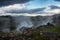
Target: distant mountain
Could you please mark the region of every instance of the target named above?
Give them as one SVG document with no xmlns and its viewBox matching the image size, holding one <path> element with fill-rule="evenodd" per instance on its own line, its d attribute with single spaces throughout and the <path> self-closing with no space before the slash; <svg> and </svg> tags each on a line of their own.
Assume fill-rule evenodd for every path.
<svg viewBox="0 0 60 40">
<path fill-rule="evenodd" d="M 34 16 L 36 17 L 31 17 L 31 20 L 35 28 L 36 25 L 36 27 L 42 25 L 46 25 L 49 21 L 51 24 L 52 20 L 51 21 L 52 17 L 50 16 Z"/>
<path fill-rule="evenodd" d="M 52 23 L 57 26 L 60 26 L 60 14 L 56 14 L 52 16 L 54 18 L 52 20 L 54 21 Z"/>
<path fill-rule="evenodd" d="M 22 28 L 23 27 L 36 27 L 42 25 L 46 25 L 47 23 L 56 24 L 52 22 L 55 20 L 55 17 L 57 21 L 59 19 L 57 19 L 60 15 L 58 14 L 54 14 L 56 15 L 48 16 L 14 16 L 15 20 L 15 22 L 18 24 L 16 25 L 18 29 Z"/>
<path fill-rule="evenodd" d="M 47 25 L 47 23 L 50 23 L 55 25 L 60 26 L 60 14 L 56 14 L 51 16 L 12 16 L 12 18 L 15 20 L 12 20 L 12 22 L 10 22 L 11 19 L 10 19 L 10 17 L 0 17 L 0 25 L 3 25 L 3 27 L 0 26 L 0 29 L 1 29 L 0 31 L 3 30 L 5 31 L 6 29 L 9 30 L 10 28 L 9 28 L 9 23 L 15 22 L 13 24 L 11 24 L 11 28 L 13 28 L 13 26 L 12 25 L 14 25 L 15 24 L 16 30 L 22 30 L 23 29 L 29 28 L 32 27 L 34 28 L 42 25 Z M 2 29 L 1 28 L 2 28 Z"/>
<path fill-rule="evenodd" d="M 31 17 L 32 22 L 35 28 L 36 25 L 36 27 L 42 25 L 47 25 L 45 24 L 50 23 L 57 26 L 60 26 L 60 14 L 54 14 L 56 15 L 48 16 L 39 16 Z"/>
</svg>

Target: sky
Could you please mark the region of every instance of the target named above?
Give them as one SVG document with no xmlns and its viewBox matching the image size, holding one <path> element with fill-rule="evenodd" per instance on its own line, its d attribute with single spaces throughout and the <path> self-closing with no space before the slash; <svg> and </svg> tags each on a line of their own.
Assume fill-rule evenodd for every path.
<svg viewBox="0 0 60 40">
<path fill-rule="evenodd" d="M 38 15 L 49 15 L 60 14 L 60 0 L 0 0 L 0 14 L 3 15 L 1 14 L 8 15 L 12 15 L 12 14 L 16 15 L 20 14 L 21 15 L 28 15 L 26 14 L 30 15 L 34 15 L 32 16 L 40 14 Z"/>
</svg>

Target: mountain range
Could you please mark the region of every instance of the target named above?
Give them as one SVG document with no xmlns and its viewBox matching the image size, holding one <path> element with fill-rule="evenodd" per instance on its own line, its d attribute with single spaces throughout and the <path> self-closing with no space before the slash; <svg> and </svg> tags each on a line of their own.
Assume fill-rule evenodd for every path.
<svg viewBox="0 0 60 40">
<path fill-rule="evenodd" d="M 51 16 L 40 16 L 38 15 L 38 16 L 12 16 L 10 17 L 8 16 L 8 17 L 4 16 L 2 17 L 0 16 L 0 21 L 2 22 L 0 24 L 2 23 L 3 24 L 3 27 L 1 25 L 0 30 L 2 28 L 2 30 L 6 31 L 5 30 L 11 29 L 9 28 L 9 20 L 11 24 L 11 21 L 10 20 L 12 20 L 12 23 L 14 21 L 14 23 L 10 25 L 14 25 L 15 24 L 15 26 L 16 27 L 15 30 L 19 31 L 21 27 L 23 30 L 24 28 L 30 28 L 30 27 L 33 27 L 34 28 L 42 25 L 47 25 L 47 23 L 50 23 L 55 25 L 60 26 L 59 24 L 60 24 L 60 14 L 56 14 Z M 13 26 L 11 26 L 13 30 Z M 4 23 L 3 23 L 4 20 Z M 13 18 L 11 19 L 11 18 Z M 6 20 L 5 19 L 6 19 Z M 12 19 L 13 19 L 13 20 Z"/>
</svg>

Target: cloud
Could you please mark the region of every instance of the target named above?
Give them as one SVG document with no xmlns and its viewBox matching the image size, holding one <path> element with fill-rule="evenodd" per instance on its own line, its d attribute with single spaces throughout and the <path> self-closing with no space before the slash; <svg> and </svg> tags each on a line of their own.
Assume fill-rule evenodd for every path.
<svg viewBox="0 0 60 40">
<path fill-rule="evenodd" d="M 5 6 L 11 5 L 14 4 L 22 4 L 30 1 L 32 0 L 0 0 L 0 7 Z"/>
<path fill-rule="evenodd" d="M 45 12 L 53 14 L 59 14 L 60 13 L 60 9 L 56 9 L 52 10 L 49 10 L 45 11 Z"/>
<path fill-rule="evenodd" d="M 34 16 L 34 14 L 36 15 L 40 14 L 41 15 L 51 15 L 56 14 L 60 14 L 60 7 L 59 6 L 55 6 L 53 5 L 43 8 L 30 9 L 27 9 L 25 5 L 23 4 L 24 5 L 19 4 L 16 4 L 12 5 L 4 7 L 0 7 L 0 13 L 8 15 L 7 14 L 11 15 L 9 14 L 16 15 L 14 14 L 19 15 L 23 14 L 26 15 L 24 14 L 28 15 L 26 14 L 30 15 L 30 13 L 32 17 L 32 13 Z"/>
<path fill-rule="evenodd" d="M 37 8 L 35 9 L 29 9 L 31 10 L 27 9 L 23 9 L 17 10 L 11 10 L 7 12 L 9 13 L 34 13 L 39 12 L 44 10 L 46 8 Z"/>
<path fill-rule="evenodd" d="M 58 6 L 52 5 L 48 7 L 50 7 L 50 9 L 60 9 L 60 7 Z"/>
<path fill-rule="evenodd" d="M 20 10 L 25 8 L 25 5 L 23 4 L 15 4 L 13 5 L 6 6 L 4 7 L 0 7 L 0 13 L 4 13 L 15 10 Z"/>
<path fill-rule="evenodd" d="M 38 8 L 34 9 L 28 10 L 33 13 L 37 12 L 41 12 L 44 11 L 45 8 Z"/>
<path fill-rule="evenodd" d="M 50 6 L 46 7 L 48 8 L 42 8 L 30 9 L 17 9 L 17 11 L 14 7 L 14 10 L 5 11 L 8 13 L 43 13 L 41 14 L 46 13 L 53 13 L 51 14 L 55 13 L 53 14 L 58 13 L 60 13 L 60 7 L 59 6 L 52 5 Z"/>
<path fill-rule="evenodd" d="M 60 14 L 60 7 L 59 6 L 51 5 L 52 6 L 48 6 L 44 11 L 49 14 L 49 13 L 52 14 Z"/>
<path fill-rule="evenodd" d="M 45 8 L 41 8 L 31 9 L 27 9 L 25 5 L 23 4 L 24 5 L 20 4 L 16 4 L 12 5 L 3 7 L 0 7 L 0 11 L 2 11 L 0 13 L 34 13 L 43 11 Z"/>
</svg>

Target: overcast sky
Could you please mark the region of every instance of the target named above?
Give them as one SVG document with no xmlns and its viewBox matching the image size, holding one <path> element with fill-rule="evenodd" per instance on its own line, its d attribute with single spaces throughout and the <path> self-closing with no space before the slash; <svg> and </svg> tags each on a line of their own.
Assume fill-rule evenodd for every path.
<svg viewBox="0 0 60 40">
<path fill-rule="evenodd" d="M 49 14 L 47 15 L 56 14 L 60 14 L 60 0 L 0 0 L 0 14 L 20 14 L 24 15 L 27 14 L 31 14 L 33 15 L 36 14 L 34 15 L 39 14 L 45 15 Z"/>
</svg>

